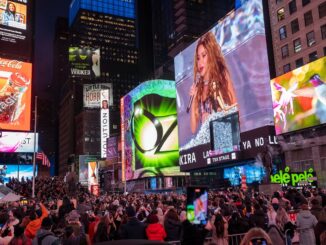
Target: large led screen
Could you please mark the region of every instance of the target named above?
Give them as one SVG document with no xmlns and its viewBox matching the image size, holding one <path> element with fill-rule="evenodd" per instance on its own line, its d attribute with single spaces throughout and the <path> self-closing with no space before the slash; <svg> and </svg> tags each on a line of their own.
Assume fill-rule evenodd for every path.
<svg viewBox="0 0 326 245">
<path fill-rule="evenodd" d="M 126 180 L 128 180 L 151 176 L 166 176 L 183 175 L 179 170 L 178 162 L 179 156 L 178 145 L 177 120 L 175 83 L 173 81 L 159 80 L 152 80 L 141 84 L 121 99 L 122 141 L 123 168 Z"/>
<path fill-rule="evenodd" d="M 244 165 L 227 168 L 224 169 L 224 179 L 225 179 L 229 180 L 231 185 L 235 186 L 241 184 L 241 180 L 244 175 L 246 178 L 246 184 L 250 184 L 254 182 L 261 183 L 266 174 L 266 172 L 263 166 L 254 164 L 246 164 Z"/>
<path fill-rule="evenodd" d="M 30 6 L 32 0 L 0 0 L 0 39 L 1 53 L 4 52 L 9 54 L 18 56 L 22 56 L 29 59 L 31 55 L 31 50 L 32 46 L 31 43 L 32 31 L 31 10 Z"/>
<path fill-rule="evenodd" d="M 30 130 L 31 102 L 31 91 L 32 69 L 32 64 L 15 60 L 12 60 L 0 58 L 0 129 L 7 130 L 26 131 Z"/>
<path fill-rule="evenodd" d="M 276 78 L 271 81 L 274 115 L 276 133 L 278 134 L 285 133 L 309 127 L 316 126 L 320 124 L 326 123 L 326 57 L 324 57 L 315 61 L 294 70 Z"/>
<path fill-rule="evenodd" d="M 91 79 L 92 78 L 100 77 L 100 49 L 89 48 L 83 47 L 69 47 L 69 55 L 70 71 L 70 75 L 73 77 L 78 77 Z"/>
<path fill-rule="evenodd" d="M 21 180 L 23 176 L 25 180 L 28 179 L 32 179 L 33 175 L 33 165 L 22 165 L 24 164 L 17 165 L 13 164 L 9 164 L 7 165 L 0 165 L 0 183 L 5 184 L 9 182 L 9 178 L 19 178 Z M 36 164 L 36 169 L 35 176 L 37 176 L 37 166 Z"/>
<path fill-rule="evenodd" d="M 212 159 L 215 155 L 211 142 L 210 128 L 211 122 L 221 119 L 225 120 L 229 115 L 238 114 L 239 125 L 228 126 L 231 132 L 227 134 L 223 128 L 215 131 L 215 135 L 222 134 L 226 137 L 219 137 L 220 145 L 227 145 L 232 142 L 233 151 L 222 157 L 226 160 L 236 160 L 238 147 L 236 132 L 239 128 L 240 133 L 268 125 L 273 125 L 273 113 L 270 87 L 269 83 L 270 79 L 262 1 L 252 0 L 243 3 L 237 10 L 233 11 L 223 18 L 218 24 L 174 58 L 177 95 L 177 104 L 179 128 L 180 167 L 183 171 L 206 166 L 213 163 L 219 163 L 220 159 Z"/>
<path fill-rule="evenodd" d="M 22 132 L 2 132 L 2 134 L 0 138 L 0 152 L 9 153 L 16 153 L 20 152 L 29 153 L 34 152 L 34 133 Z M 35 151 L 36 153 L 38 150 L 38 134 L 36 134 L 36 138 Z"/>
</svg>

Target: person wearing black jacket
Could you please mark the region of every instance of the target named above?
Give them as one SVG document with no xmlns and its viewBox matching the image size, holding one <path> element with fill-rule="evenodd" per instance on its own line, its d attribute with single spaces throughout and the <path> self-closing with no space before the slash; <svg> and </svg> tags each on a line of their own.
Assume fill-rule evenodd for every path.
<svg viewBox="0 0 326 245">
<path fill-rule="evenodd" d="M 145 225 L 136 218 L 136 214 L 135 209 L 131 206 L 130 206 L 126 208 L 126 213 L 128 217 L 128 221 L 127 223 L 120 226 L 120 238 L 123 239 L 146 239 L 146 236 Z"/>
<path fill-rule="evenodd" d="M 166 241 L 179 241 L 181 237 L 182 226 L 177 213 L 174 209 L 171 209 L 167 211 L 167 212 L 164 219 L 164 227 L 167 234 Z"/>
<path fill-rule="evenodd" d="M 259 204 L 256 203 L 254 206 L 254 214 L 251 215 L 249 219 L 252 228 L 253 227 L 258 227 L 263 229 L 266 230 L 268 225 L 268 218 L 267 214 L 263 211 Z"/>
</svg>

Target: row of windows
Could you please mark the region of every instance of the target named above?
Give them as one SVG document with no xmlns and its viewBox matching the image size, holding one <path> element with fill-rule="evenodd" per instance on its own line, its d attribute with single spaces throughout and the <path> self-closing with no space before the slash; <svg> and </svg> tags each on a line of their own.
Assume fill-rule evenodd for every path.
<svg viewBox="0 0 326 245">
<path fill-rule="evenodd" d="M 322 17 L 326 16 L 326 0 L 325 2 L 319 5 L 318 8 L 319 14 L 319 18 L 324 18 Z M 304 14 L 305 24 L 306 26 L 311 24 L 312 23 L 313 23 L 312 11 L 309 11 Z M 283 7 L 277 11 L 277 20 L 280 21 L 284 20 L 285 18 L 285 8 Z M 296 0 L 292 0 L 289 4 L 289 13 L 292 14 L 297 11 L 296 2 Z"/>
<path fill-rule="evenodd" d="M 313 51 L 315 52 L 310 53 L 308 57 L 309 57 L 309 62 L 312 62 L 318 59 L 318 55 L 317 51 Z M 304 61 L 303 58 L 300 58 L 295 61 L 295 68 L 296 68 L 300 67 L 304 65 Z M 291 64 L 289 63 L 283 66 L 283 72 L 286 73 L 292 70 L 291 68 Z M 326 56 L 326 47 L 324 47 L 323 54 L 323 56 Z"/>
<path fill-rule="evenodd" d="M 310 47 L 316 44 L 315 33 L 316 32 L 312 31 L 306 34 L 306 36 L 307 46 Z M 297 53 L 302 50 L 302 45 L 301 38 L 298 38 L 293 41 L 294 54 L 295 53 Z M 281 54 L 283 59 L 289 56 L 289 45 L 287 44 L 281 47 Z M 326 40 L 326 24 L 322 26 L 321 27 L 321 33 L 323 41 L 325 38 Z"/>
</svg>

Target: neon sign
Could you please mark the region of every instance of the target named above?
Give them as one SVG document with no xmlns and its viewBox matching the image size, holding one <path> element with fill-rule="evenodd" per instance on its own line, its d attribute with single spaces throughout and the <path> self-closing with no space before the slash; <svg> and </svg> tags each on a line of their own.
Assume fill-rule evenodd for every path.
<svg viewBox="0 0 326 245">
<path fill-rule="evenodd" d="M 271 175 L 271 183 L 273 183 L 285 185 L 297 186 L 299 184 L 304 183 L 311 184 L 314 180 L 315 182 L 316 178 L 315 173 L 313 168 L 308 168 L 310 169 L 303 171 L 305 172 L 297 173 L 291 173 L 290 171 L 290 167 L 286 167 L 284 170 L 280 170 L 277 174 Z"/>
</svg>

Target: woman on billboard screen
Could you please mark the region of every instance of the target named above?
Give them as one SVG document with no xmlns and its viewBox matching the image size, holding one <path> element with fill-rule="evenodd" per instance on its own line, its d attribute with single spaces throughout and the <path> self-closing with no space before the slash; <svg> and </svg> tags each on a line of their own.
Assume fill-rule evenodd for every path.
<svg viewBox="0 0 326 245">
<path fill-rule="evenodd" d="M 215 35 L 211 32 L 209 32 L 201 37 L 198 41 L 194 58 L 194 82 L 190 90 L 190 100 L 187 108 L 187 112 L 190 112 L 190 116 L 191 130 L 193 134 L 197 131 L 199 125 L 206 121 L 209 115 L 218 111 L 227 111 L 237 105 L 235 94 L 230 75 L 224 58 L 220 47 L 216 40 Z"/>
</svg>

